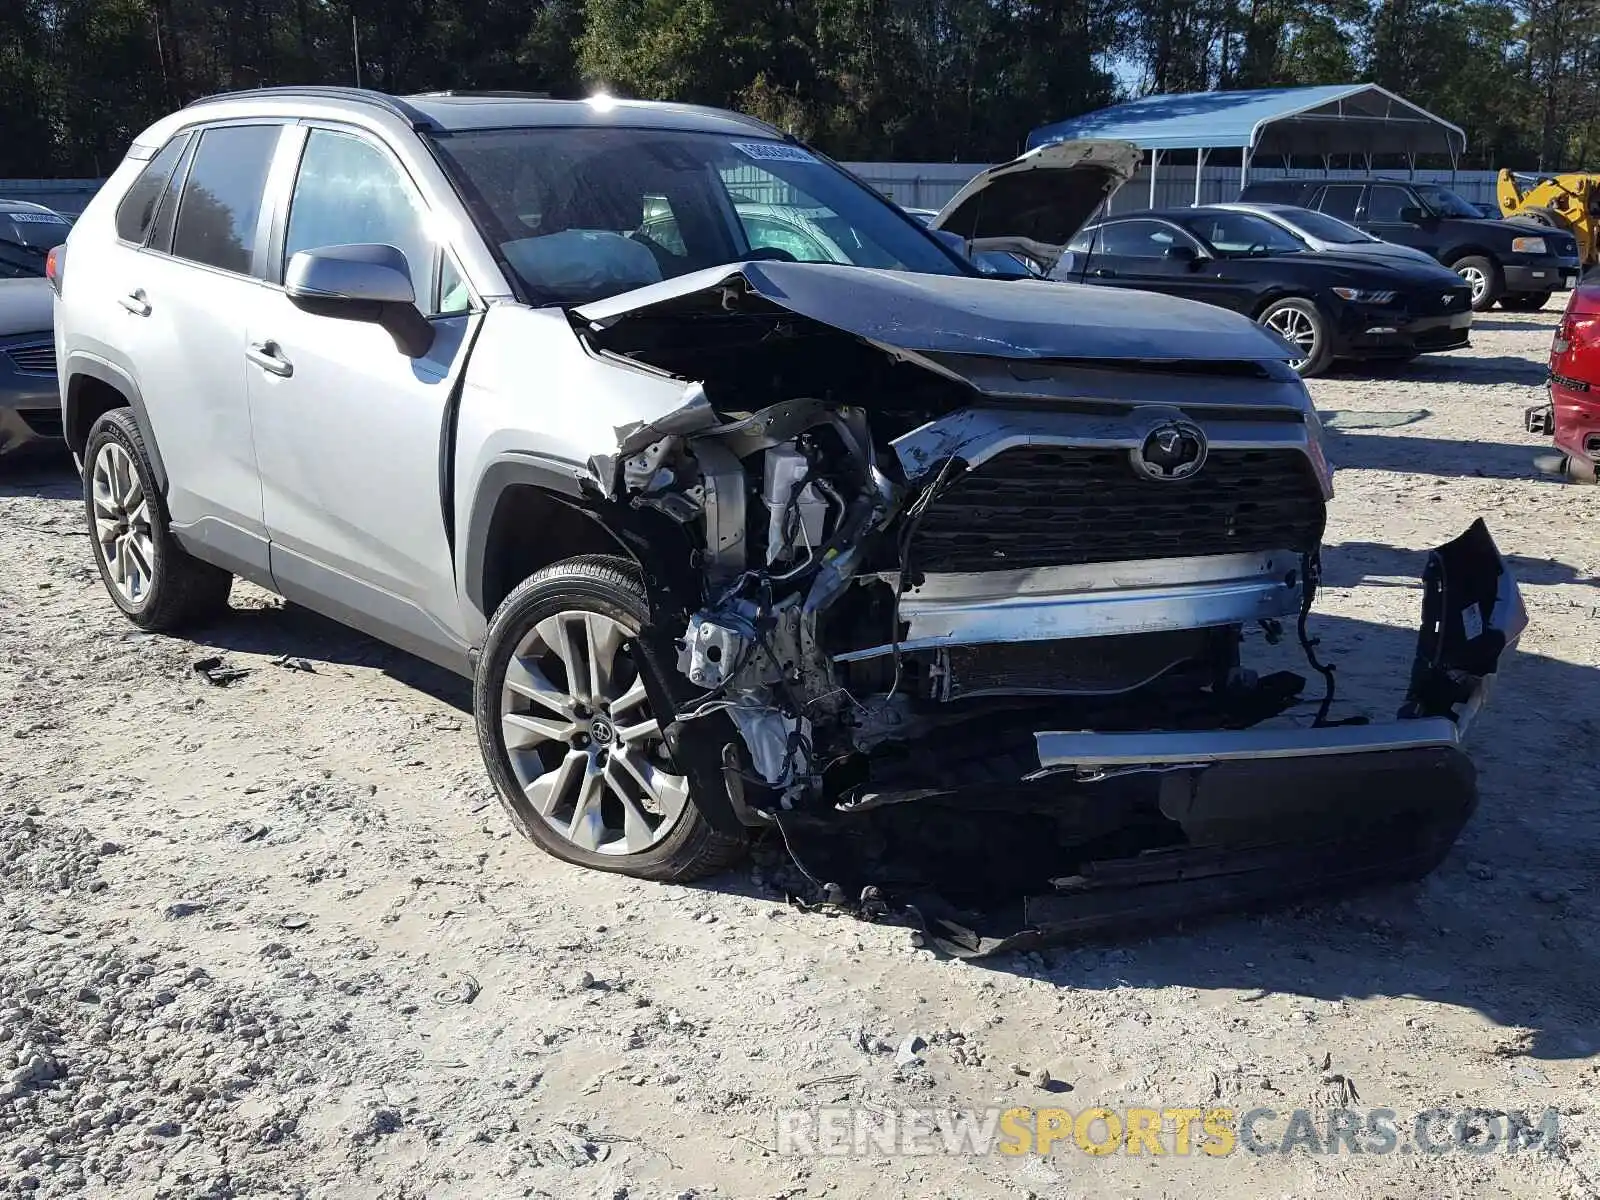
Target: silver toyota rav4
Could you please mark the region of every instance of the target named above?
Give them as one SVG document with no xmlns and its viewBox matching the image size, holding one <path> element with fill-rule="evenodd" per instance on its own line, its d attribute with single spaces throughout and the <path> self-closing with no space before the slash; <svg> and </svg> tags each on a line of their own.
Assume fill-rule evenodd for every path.
<svg viewBox="0 0 1600 1200">
<path fill-rule="evenodd" d="M 1283 343 L 1244 318 L 1176 298 L 980 276 L 965 255 L 1010 247 L 1055 254 L 1131 172 L 1138 152 L 1119 142 L 1049 146 L 979 177 L 926 229 L 835 164 L 764 123 L 679 105 L 443 93 L 406 98 L 333 88 L 267 90 L 205 100 L 150 127 L 73 229 L 54 276 L 63 430 L 82 467 L 91 544 L 112 601 L 138 626 L 169 631 L 220 616 L 236 575 L 473 679 L 477 731 L 488 770 L 516 828 L 553 856 L 654 879 L 693 879 L 729 863 L 753 830 L 777 830 L 803 870 L 849 904 L 911 906 L 963 953 L 995 946 L 979 917 L 1004 908 L 1025 936 L 1286 897 L 1315 886 L 1419 874 L 1432 869 L 1473 809 L 1476 787 L 1459 739 L 1523 618 L 1517 591 L 1482 523 L 1429 557 L 1422 629 L 1386 720 L 1341 715 L 1307 629 L 1331 480 L 1317 418 Z M 1289 629 L 1319 680 L 1247 661 Z"/>
</svg>

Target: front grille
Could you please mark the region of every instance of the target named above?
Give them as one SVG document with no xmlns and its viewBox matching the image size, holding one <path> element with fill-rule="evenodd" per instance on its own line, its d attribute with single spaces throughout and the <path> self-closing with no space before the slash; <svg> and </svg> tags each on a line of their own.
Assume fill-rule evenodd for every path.
<svg viewBox="0 0 1600 1200">
<path fill-rule="evenodd" d="M 1307 456 L 1295 449 L 1212 450 L 1199 474 L 1177 482 L 1148 480 L 1136 474 L 1126 450 L 1030 446 L 1006 451 L 957 481 L 926 511 L 914 539 L 911 556 L 916 571 L 973 572 L 1292 549 L 1311 550 L 1320 542 L 1326 515 L 1319 485 Z"/>
<path fill-rule="evenodd" d="M 1435 315 L 1457 315 L 1469 312 L 1471 303 L 1471 287 L 1422 289 L 1407 295 L 1406 306 L 1414 315 L 1422 316 Z"/>
<path fill-rule="evenodd" d="M 8 348 L 5 353 L 16 371 L 24 374 L 43 376 L 54 376 L 57 372 L 55 345 L 49 341 Z"/>
<path fill-rule="evenodd" d="M 1203 658 L 1209 645 L 1207 630 L 1168 631 L 1053 641 L 954 646 L 948 652 L 951 699 L 998 694 L 1111 694 L 1129 691 L 1155 679 L 1178 664 Z"/>
</svg>

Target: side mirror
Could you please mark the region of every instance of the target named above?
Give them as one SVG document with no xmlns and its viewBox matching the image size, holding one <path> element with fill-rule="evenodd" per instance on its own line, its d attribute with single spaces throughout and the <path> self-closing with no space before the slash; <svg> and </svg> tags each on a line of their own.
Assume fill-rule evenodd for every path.
<svg viewBox="0 0 1600 1200">
<path fill-rule="evenodd" d="M 285 275 L 285 291 L 292 302 L 303 310 L 319 315 L 379 324 L 390 334 L 399 350 L 414 359 L 424 354 L 433 346 L 434 330 L 418 309 L 406 255 L 396 247 L 383 244 L 352 244 L 319 248 L 296 253 L 290 258 Z"/>
<path fill-rule="evenodd" d="M 1399 220 L 1403 223 L 1419 225 L 1426 221 L 1428 214 L 1426 210 L 1417 206 L 1405 206 L 1400 209 Z"/>
<path fill-rule="evenodd" d="M 1193 246 L 1182 244 L 1174 244 L 1166 248 L 1163 255 L 1165 261 L 1182 265 L 1194 270 L 1208 260 L 1198 253 Z"/>
</svg>

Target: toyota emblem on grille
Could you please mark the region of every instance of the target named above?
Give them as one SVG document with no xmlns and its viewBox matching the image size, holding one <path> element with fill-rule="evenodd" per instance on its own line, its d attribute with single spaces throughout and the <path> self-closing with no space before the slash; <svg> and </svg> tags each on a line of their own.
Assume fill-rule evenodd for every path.
<svg viewBox="0 0 1600 1200">
<path fill-rule="evenodd" d="M 1131 452 L 1132 463 L 1138 473 L 1152 480 L 1168 482 L 1190 478 L 1199 472 L 1205 463 L 1208 452 L 1207 440 L 1202 430 L 1191 422 L 1171 419 L 1158 425 L 1148 433 L 1139 447 Z"/>
</svg>

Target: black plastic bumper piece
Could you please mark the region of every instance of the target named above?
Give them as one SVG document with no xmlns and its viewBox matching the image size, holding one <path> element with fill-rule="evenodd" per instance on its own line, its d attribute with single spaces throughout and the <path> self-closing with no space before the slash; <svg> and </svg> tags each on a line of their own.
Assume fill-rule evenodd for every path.
<svg viewBox="0 0 1600 1200">
<path fill-rule="evenodd" d="M 819 883 L 835 884 L 849 897 L 863 894 L 915 915 L 932 943 L 951 955 L 970 957 L 1110 935 L 1151 934 L 1188 919 L 1265 908 L 1382 883 L 1425 877 L 1444 858 L 1476 806 L 1475 768 L 1459 749 L 1434 747 L 1369 753 L 1244 760 L 1088 782 L 1056 777 L 998 792 L 993 787 L 851 814 L 782 814 L 779 822 L 795 860 Z"/>
</svg>

